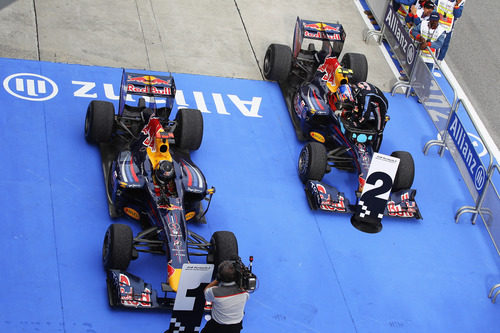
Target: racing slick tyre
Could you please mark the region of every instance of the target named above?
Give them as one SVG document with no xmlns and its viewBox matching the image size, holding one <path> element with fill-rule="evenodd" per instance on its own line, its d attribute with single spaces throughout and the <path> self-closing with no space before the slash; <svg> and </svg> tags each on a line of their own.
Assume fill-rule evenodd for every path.
<svg viewBox="0 0 500 333">
<path fill-rule="evenodd" d="M 126 270 L 132 258 L 133 246 L 133 234 L 131 228 L 127 225 L 114 223 L 110 225 L 106 232 L 103 244 L 102 253 L 102 259 L 105 270 L 113 269 Z"/>
<path fill-rule="evenodd" d="M 99 143 L 106 142 L 110 140 L 113 132 L 114 118 L 115 113 L 113 104 L 106 101 L 93 100 L 89 104 L 86 115 L 85 122 L 85 137 L 89 143 Z"/>
<path fill-rule="evenodd" d="M 327 153 L 326 149 L 324 145 L 318 142 L 308 142 L 301 151 L 298 162 L 298 170 L 301 181 L 305 184 L 308 180 L 312 180 L 321 181 L 321 180 L 326 172 L 327 166 Z"/>
<path fill-rule="evenodd" d="M 263 72 L 264 76 L 267 80 L 276 81 L 280 82 L 286 80 L 289 74 L 291 69 L 292 59 L 292 55 L 290 47 L 285 45 L 277 44 L 271 44 L 268 48 L 265 55 L 263 67 Z"/>
<path fill-rule="evenodd" d="M 341 62 L 341 66 L 353 70 L 353 73 L 350 81 L 355 84 L 366 81 L 368 72 L 368 64 L 365 55 L 357 53 L 346 53 L 343 57 Z"/>
<path fill-rule="evenodd" d="M 213 263 L 215 266 L 215 272 L 221 262 L 225 260 L 235 260 L 239 258 L 238 251 L 238 247 L 237 240 L 235 236 L 232 232 L 228 231 L 218 231 L 214 232 L 210 240 L 211 248 L 207 257 L 207 263 Z"/>
<path fill-rule="evenodd" d="M 400 162 L 398 168 L 394 181 L 392 189 L 393 193 L 399 191 L 403 189 L 408 189 L 412 186 L 414 179 L 415 168 L 414 163 L 412 156 L 409 152 L 403 151 L 396 151 L 391 154 L 391 156 L 399 158 Z"/>
<path fill-rule="evenodd" d="M 175 120 L 177 125 L 174 131 L 174 136 L 176 141 L 176 145 L 181 149 L 190 150 L 197 150 L 200 146 L 202 141 L 203 135 L 203 118 L 200 110 L 194 109 L 181 109 L 177 112 Z"/>
</svg>

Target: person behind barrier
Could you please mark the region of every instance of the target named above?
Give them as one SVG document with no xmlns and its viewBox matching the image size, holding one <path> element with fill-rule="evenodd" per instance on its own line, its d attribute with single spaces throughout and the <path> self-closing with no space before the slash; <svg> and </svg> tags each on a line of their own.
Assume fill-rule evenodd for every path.
<svg viewBox="0 0 500 333">
<path fill-rule="evenodd" d="M 440 24 L 445 30 L 447 34 L 437 58 L 438 61 L 442 61 L 445 57 L 450 43 L 455 24 L 458 18 L 462 17 L 463 8 L 466 0 L 438 0 L 437 5 L 437 11 L 440 15 Z"/>
<path fill-rule="evenodd" d="M 431 14 L 435 8 L 435 4 L 430 0 L 420 2 L 417 4 L 412 6 L 410 11 L 406 17 L 405 21 L 408 27 L 410 28 L 414 26 L 418 26 L 423 20 L 428 20 Z"/>
<path fill-rule="evenodd" d="M 446 34 L 444 29 L 439 23 L 440 17 L 438 13 L 434 12 L 429 16 L 429 20 L 425 20 L 411 30 L 411 34 L 420 45 L 420 54 L 423 60 L 431 70 L 433 68 L 434 62 L 433 58 L 429 51 L 428 46 L 435 57 L 437 51 L 442 47 Z"/>
<path fill-rule="evenodd" d="M 409 9 L 409 8 L 417 2 L 417 0 L 392 0 L 392 4 L 393 8 L 402 21 L 404 21 L 406 16 L 407 16 Z"/>
<path fill-rule="evenodd" d="M 242 322 L 244 314 L 244 310 L 246 303 L 249 298 L 249 293 L 238 286 L 236 282 L 237 274 L 236 269 L 233 262 L 226 260 L 219 264 L 217 278 L 209 284 L 207 286 L 204 291 L 206 302 L 212 302 L 212 311 L 211 309 L 212 318 L 206 324 L 201 333 L 236 333 L 242 331 Z"/>
</svg>

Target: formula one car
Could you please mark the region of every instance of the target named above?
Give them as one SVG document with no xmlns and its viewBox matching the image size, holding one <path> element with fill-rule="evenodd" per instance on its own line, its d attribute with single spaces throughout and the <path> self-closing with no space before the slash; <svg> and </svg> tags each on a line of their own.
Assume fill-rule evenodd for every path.
<svg viewBox="0 0 500 333">
<path fill-rule="evenodd" d="M 103 265 L 107 272 L 108 303 L 113 307 L 175 309 L 171 317 L 183 326 L 185 332 L 194 332 L 195 327 L 200 325 L 204 304 L 203 287 L 186 295 L 186 282 L 191 290 L 194 284 L 207 285 L 213 276 L 213 270 L 222 260 L 233 260 L 239 263 L 237 240 L 233 233 L 226 231 L 215 232 L 209 241 L 187 229 L 187 222 L 206 223 L 205 216 L 215 189 L 208 188 L 204 175 L 190 158 L 190 151 L 200 148 L 203 134 L 203 119 L 200 111 L 193 109 L 179 109 L 174 120 L 169 120 L 175 97 L 175 85 L 173 76 L 156 76 L 123 72 L 118 111 L 115 115 L 114 105 L 110 102 L 93 100 L 88 107 L 85 122 L 85 138 L 91 143 L 98 144 L 100 149 L 110 216 L 114 218 L 125 216 L 140 223 L 142 230 L 134 238 L 132 230 L 128 225 L 116 223 L 111 225 L 106 232 L 102 252 Z M 150 284 L 126 271 L 131 260 L 137 259 L 140 252 L 164 255 L 166 259 L 167 280 L 161 285 L 166 297 L 160 297 Z M 255 288 L 255 276 L 248 268 L 243 270 L 248 290 Z M 207 264 L 192 264 L 189 256 L 207 255 Z M 195 297 L 197 302 L 182 302 L 188 297 Z M 139 99 L 136 106 L 128 105 L 135 97 Z M 205 210 L 202 204 L 204 200 L 208 202 Z"/>
<path fill-rule="evenodd" d="M 334 104 L 329 96 L 333 95 L 341 85 L 350 84 L 377 88 L 366 83 L 368 67 L 365 55 L 347 52 L 339 63 L 338 58 L 342 50 L 346 35 L 341 24 L 297 19 L 294 35 L 293 51 L 287 45 L 271 44 L 267 49 L 264 61 L 263 71 L 266 79 L 278 82 L 283 93 L 292 122 L 299 141 L 309 141 L 300 152 L 298 168 L 300 178 L 305 185 L 306 197 L 311 208 L 339 212 L 354 213 L 359 210 L 358 205 L 351 205 L 345 195 L 334 187 L 320 182 L 325 174 L 334 167 L 340 169 L 358 173 L 359 185 L 356 191 L 356 196 L 358 201 L 366 182 L 373 154 L 379 151 L 383 136 L 383 131 L 389 118 L 384 111 L 362 125 L 354 120 L 354 112 L 334 112 L 342 108 L 342 104 Z M 414 199 L 415 191 L 411 189 L 414 177 L 414 165 L 412 156 L 407 152 L 395 152 L 391 155 L 401 161 L 392 185 L 392 192 L 384 213 L 391 216 L 422 218 Z M 304 39 L 321 42 L 320 51 L 313 42 L 305 49 L 301 49 Z M 369 232 L 372 228 L 355 226 Z M 372 232 L 380 231 L 380 224 Z"/>
</svg>

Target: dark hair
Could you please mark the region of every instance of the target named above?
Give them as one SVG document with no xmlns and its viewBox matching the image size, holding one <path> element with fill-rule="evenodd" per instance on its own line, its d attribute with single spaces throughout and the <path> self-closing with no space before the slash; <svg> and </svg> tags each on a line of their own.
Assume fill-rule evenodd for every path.
<svg viewBox="0 0 500 333">
<path fill-rule="evenodd" d="M 233 262 L 228 260 L 224 260 L 226 261 L 221 262 L 218 267 L 218 279 L 219 279 L 223 282 L 232 282 L 236 280 L 236 271 Z"/>
</svg>

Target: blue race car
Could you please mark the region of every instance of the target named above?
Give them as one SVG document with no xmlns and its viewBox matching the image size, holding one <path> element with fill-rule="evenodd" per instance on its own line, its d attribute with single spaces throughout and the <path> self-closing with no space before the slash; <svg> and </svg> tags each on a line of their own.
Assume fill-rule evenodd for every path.
<svg viewBox="0 0 500 333">
<path fill-rule="evenodd" d="M 135 236 L 127 224 L 114 223 L 108 229 L 105 235 L 102 251 L 103 264 L 107 274 L 108 297 L 110 306 L 117 307 L 151 309 L 155 308 L 174 309 L 172 317 L 185 328 L 185 332 L 194 332 L 195 328 L 200 326 L 204 305 L 203 286 L 209 283 L 214 276 L 212 268 L 224 260 L 232 260 L 239 265 L 247 289 L 255 289 L 255 275 L 242 263 L 238 255 L 238 245 L 235 235 L 228 231 L 216 231 L 209 241 L 188 229 L 188 223 L 206 223 L 205 216 L 216 189 L 209 188 L 202 172 L 191 159 L 190 151 L 200 148 L 203 134 L 203 120 L 201 112 L 195 109 L 180 109 L 172 121 L 170 117 L 175 97 L 175 82 L 172 76 L 148 75 L 123 72 L 118 113 L 111 102 L 92 100 L 88 107 L 85 122 L 85 136 L 88 142 L 98 145 L 100 150 L 110 217 L 115 218 L 123 216 L 138 222 L 143 229 Z M 165 256 L 166 279 L 161 287 L 166 296 L 160 297 L 150 284 L 127 271 L 130 261 L 138 258 L 140 252 Z M 196 302 L 182 302 L 187 296 L 182 281 L 188 279 L 201 287 L 188 296 L 196 298 Z M 191 256 L 207 256 L 206 264 L 192 264 Z M 202 202 L 207 201 L 205 210 Z M 130 105 L 130 101 L 134 101 L 136 105 Z M 187 309 L 185 304 L 191 304 Z"/>
<path fill-rule="evenodd" d="M 345 53 L 341 61 L 337 60 L 342 51 L 346 35 L 342 25 L 338 23 L 325 23 L 297 18 L 294 35 L 293 49 L 285 45 L 272 44 L 268 47 L 264 60 L 263 72 L 266 79 L 279 82 L 298 139 L 307 142 L 301 151 L 298 164 L 299 177 L 304 184 L 309 205 L 313 209 L 350 213 L 356 213 L 359 209 L 358 200 L 361 195 L 366 182 L 373 155 L 379 151 L 382 141 L 384 128 L 389 118 L 387 114 L 388 103 L 383 94 L 378 88 L 366 82 L 368 67 L 365 55 L 354 53 Z M 410 153 L 402 151 L 392 152 L 393 157 L 399 159 L 399 167 L 391 185 L 391 194 L 384 211 L 384 215 L 420 219 L 421 215 L 414 199 L 416 191 L 411 188 L 414 177 L 414 162 Z M 359 184 L 356 188 L 356 204 L 352 205 L 346 196 L 336 188 L 321 181 L 326 174 L 334 168 L 358 173 Z M 357 101 L 365 102 L 366 109 L 358 108 L 356 103 L 346 103 L 339 98 L 342 88 L 348 86 L 349 92 L 355 95 Z M 301 48 L 305 38 L 312 41 L 306 49 Z M 375 107 L 369 107 L 370 103 L 374 103 Z M 380 231 L 381 225 L 374 229 Z"/>
</svg>

